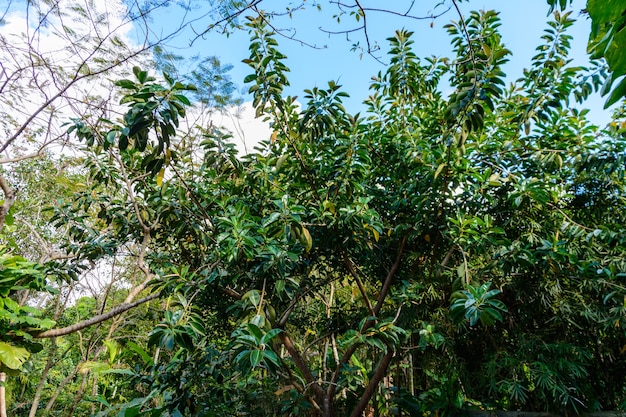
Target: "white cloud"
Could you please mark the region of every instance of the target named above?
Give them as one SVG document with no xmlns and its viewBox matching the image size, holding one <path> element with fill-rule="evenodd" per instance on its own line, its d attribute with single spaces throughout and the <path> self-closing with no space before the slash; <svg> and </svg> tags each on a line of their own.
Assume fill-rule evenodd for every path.
<svg viewBox="0 0 626 417">
<path fill-rule="evenodd" d="M 241 154 L 251 153 L 260 141 L 269 139 L 271 135 L 272 130 L 268 122 L 264 122 L 262 119 L 255 116 L 255 110 L 252 106 L 252 102 L 246 102 L 239 106 L 229 108 L 226 112 L 215 114 L 213 118 L 214 125 L 221 126 L 229 130 L 233 135 L 233 141 Z"/>
<path fill-rule="evenodd" d="M 124 109 L 117 104 L 116 91 L 111 87 L 115 79 L 131 77 L 131 67 L 141 62 L 145 67 L 152 56 L 147 52 L 98 75 L 79 80 L 81 65 L 83 70 L 98 71 L 124 56 L 132 56 L 144 47 L 132 39 L 133 34 L 142 32 L 142 28 L 132 23 L 125 5 L 119 0 L 101 0 L 77 2 L 70 0 L 59 0 L 57 8 L 47 15 L 45 23 L 41 25 L 32 9 L 26 14 L 26 2 L 21 10 L 13 10 L 4 17 L 5 24 L 0 27 L 0 85 L 5 85 L 0 92 L 0 125 L 4 138 L 10 138 L 25 128 L 3 154 L 0 160 L 12 159 L 16 153 L 30 152 L 35 145 L 60 139 L 65 129 L 62 125 L 72 117 L 88 116 L 115 119 Z M 250 102 L 221 112 L 190 109 L 188 123 L 210 124 L 227 128 L 233 135 L 233 140 L 241 153 L 250 153 L 261 140 L 270 138 L 271 132 L 269 124 L 256 117 Z M 49 105 L 37 114 L 41 105 L 49 101 Z"/>
<path fill-rule="evenodd" d="M 91 114 L 96 117 L 108 115 L 112 108 L 112 79 L 120 78 L 122 73 L 127 74 L 132 66 L 145 61 L 150 56 L 144 52 L 145 46 L 139 44 L 128 35 L 136 28 L 126 8 L 120 0 L 87 0 L 83 1 L 61 0 L 48 6 L 46 2 L 19 2 L 4 18 L 4 23 L 0 28 L 0 128 L 2 132 L 0 147 L 4 151 L 1 160 L 11 159 L 24 150 L 64 139 L 62 124 L 71 118 Z"/>
</svg>

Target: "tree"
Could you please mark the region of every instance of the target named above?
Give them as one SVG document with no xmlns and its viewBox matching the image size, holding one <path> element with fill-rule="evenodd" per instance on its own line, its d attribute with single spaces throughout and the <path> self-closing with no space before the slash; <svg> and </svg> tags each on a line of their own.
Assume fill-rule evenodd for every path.
<svg viewBox="0 0 626 417">
<path fill-rule="evenodd" d="M 624 167 L 623 108 L 615 112 L 615 121 L 602 130 L 585 120 L 586 111 L 570 108 L 570 101 L 583 99 L 602 84 L 602 71 L 568 66 L 570 13 L 556 13 L 523 79 L 505 89 L 501 67 L 509 54 L 498 33 L 498 14 L 487 10 L 448 25 L 456 57 L 420 60 L 411 49 L 411 32 L 399 31 L 390 40 L 390 67 L 374 77 L 367 115 L 348 115 L 340 102 L 345 95 L 337 84 L 305 91 L 305 105 L 299 111 L 294 98 L 283 96 L 288 70 L 264 15 L 247 23 L 252 33 L 248 63 L 254 71 L 247 79 L 258 114 L 271 120 L 274 132 L 256 153 L 239 158 L 220 130 L 200 131 L 200 150 L 186 147 L 164 126 L 142 118 L 141 93 L 169 97 L 184 106 L 174 82 L 160 88 L 138 69 L 135 80 L 118 81 L 132 107 L 123 125 L 97 124 L 74 130 L 94 147 L 93 175 L 103 184 L 127 183 L 128 197 L 112 199 L 105 193 L 86 193 L 53 216 L 57 226 L 72 224 L 73 252 L 90 254 L 97 235 L 103 248 L 144 243 L 146 265 L 154 274 L 153 288 L 169 301 L 161 320 L 138 352 L 144 366 L 127 382 L 144 394 L 123 405 L 111 405 L 102 413 L 157 413 L 205 415 L 244 412 L 249 415 L 296 414 L 359 416 L 366 412 L 389 414 L 393 408 L 413 413 L 448 412 L 475 404 L 489 407 L 576 412 L 624 406 L 623 364 L 615 361 L 626 343 L 624 336 Z M 174 123 L 172 109 L 182 117 L 178 105 L 158 109 L 165 123 Z M 447 75 L 455 92 L 445 98 L 438 86 Z M 98 222 L 89 221 L 92 210 L 98 210 Z"/>
<path fill-rule="evenodd" d="M 298 38 L 294 29 L 279 29 L 283 26 L 273 24 L 273 20 L 282 16 L 292 16 L 296 13 L 304 13 L 307 7 L 320 9 L 327 7 L 333 10 L 333 18 L 339 23 L 348 24 L 347 29 L 342 26 L 334 30 L 319 29 L 329 35 L 361 35 L 352 45 L 352 48 L 380 60 L 380 44 L 370 36 L 372 18 L 379 14 L 384 14 L 403 18 L 409 22 L 417 20 L 434 20 L 446 15 L 453 9 L 460 13 L 459 5 L 464 0 L 452 0 L 448 2 L 432 2 L 430 10 L 423 12 L 414 1 L 397 2 L 383 7 L 358 0 L 348 1 L 332 1 L 326 6 L 320 2 L 287 3 L 284 10 L 277 10 L 262 0 L 253 1 L 241 1 L 223 2 L 220 9 L 223 17 L 208 25 L 207 32 L 216 28 L 226 31 L 241 27 L 241 16 L 248 12 L 258 15 L 265 15 L 269 24 L 280 36 L 297 41 L 315 48 L 319 47 L 316 43 Z M 607 78 L 602 91 L 602 95 L 609 95 L 605 107 L 609 107 L 623 98 L 626 93 L 626 82 L 622 76 L 626 73 L 626 66 L 620 53 L 626 43 L 624 31 L 624 13 L 626 6 L 625 0 L 589 0 L 583 12 L 587 14 L 591 21 L 591 31 L 588 43 L 588 52 L 592 59 L 605 59 L 613 76 Z M 563 12 L 573 0 L 547 0 L 550 14 L 558 8 Z M 618 79 L 618 84 L 613 87 Z"/>
<path fill-rule="evenodd" d="M 127 72 L 136 64 L 150 61 L 150 52 L 180 32 L 189 22 L 182 20 L 171 32 L 155 39 L 148 24 L 149 17 L 168 5 L 151 3 L 128 5 L 116 4 L 114 8 L 94 3 L 80 5 L 64 2 L 49 4 L 45 2 L 28 2 L 24 4 L 25 20 L 10 1 L 3 19 L 7 29 L 0 38 L 0 52 L 2 57 L 0 97 L 3 110 L 0 116 L 5 137 L 0 147 L 0 151 L 4 156 L 0 162 L 5 166 L 24 159 L 41 156 L 51 145 L 61 149 L 72 148 L 60 119 L 93 114 L 103 117 L 114 118 L 116 107 L 107 85 L 111 77 L 119 77 L 120 71 Z M 15 191 L 3 177 L 0 186 L 6 196 L 0 214 L 0 225 L 4 225 L 4 220 L 15 198 Z M 222 105 L 226 105 L 231 92 L 226 90 Z M 219 62 L 214 59 L 214 69 L 221 71 Z M 216 90 L 223 86 L 219 79 L 215 84 Z M 69 21 L 82 23 L 70 26 Z M 129 34 L 130 29 L 135 30 L 134 34 Z"/>
<path fill-rule="evenodd" d="M 84 185 L 49 208 L 50 227 L 61 234 L 59 248 L 66 256 L 54 268 L 80 276 L 95 265 L 107 265 L 121 286 L 67 308 L 60 332 L 28 329 L 29 336 L 57 335 L 87 324 L 81 317 L 104 313 L 109 297 L 130 302 L 145 289 L 160 297 L 157 310 L 146 309 L 135 336 L 115 324 L 105 332 L 89 327 L 87 344 L 80 341 L 81 333 L 70 334 L 87 353 L 72 356 L 67 379 L 82 373 L 67 409 L 110 415 L 153 415 L 278 414 L 345 415 L 449 412 L 469 406 L 577 411 L 624 407 L 624 366 L 617 360 L 624 345 L 624 153 L 623 109 L 616 111 L 614 122 L 602 130 L 586 122 L 585 112 L 570 108 L 570 100 L 582 99 L 603 83 L 603 70 L 568 67 L 570 14 L 556 13 L 523 79 L 505 89 L 501 68 L 509 52 L 501 43 L 496 12 L 473 13 L 449 26 L 455 58 L 419 59 L 412 50 L 412 33 L 399 30 L 390 40 L 390 67 L 374 77 L 366 115 L 348 115 L 341 102 L 346 95 L 336 83 L 305 91 L 303 109 L 283 93 L 288 71 L 266 14 L 247 20 L 252 36 L 248 63 L 254 71 L 247 79 L 258 114 L 271 122 L 275 133 L 253 154 L 239 158 L 226 133 L 210 125 L 189 131 L 180 128 L 189 112 L 191 86 L 167 75 L 160 81 L 139 67 L 117 82 L 124 107 L 120 117 L 83 116 L 72 121 L 69 132 L 85 146 Z M 445 98 L 439 84 L 448 76 L 454 92 Z M 149 319 L 159 322 L 147 335 L 144 330 Z"/>
</svg>

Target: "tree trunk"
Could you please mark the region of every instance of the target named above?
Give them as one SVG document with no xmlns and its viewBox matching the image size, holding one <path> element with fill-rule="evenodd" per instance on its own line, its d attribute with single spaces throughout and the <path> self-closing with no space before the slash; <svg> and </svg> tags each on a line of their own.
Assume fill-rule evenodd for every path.
<svg viewBox="0 0 626 417">
<path fill-rule="evenodd" d="M 415 396 L 414 372 L 413 363 L 413 353 L 411 352 L 410 351 L 408 356 L 409 362 L 409 370 L 408 374 L 409 390 L 412 396 Z"/>
<path fill-rule="evenodd" d="M 0 372 L 0 417 L 7 417 L 6 410 L 6 400 L 5 389 L 6 375 L 4 372 Z"/>
<path fill-rule="evenodd" d="M 29 417 L 35 417 L 39 404 L 44 385 L 49 371 L 52 367 L 56 349 L 56 340 L 54 337 L 51 342 L 52 342 L 52 346 L 45 366 L 42 372 L 31 406 L 29 414 Z"/>
<path fill-rule="evenodd" d="M 2 231 L 5 223 L 6 217 L 10 209 L 15 201 L 15 190 L 10 187 L 4 178 L 5 177 L 0 176 L 0 188 L 3 192 L 5 197 L 3 202 L 0 206 L 0 231 Z M 5 417 L 1 415 L 0 415 L 0 417 Z"/>
<path fill-rule="evenodd" d="M 83 363 L 81 360 L 78 364 L 76 364 L 72 372 L 58 385 L 56 389 L 46 406 L 44 414 L 47 414 L 51 410 L 53 405 L 63 389 L 74 377 L 77 373 Z"/>
<path fill-rule="evenodd" d="M 349 417 L 358 417 L 362 416 L 380 382 L 386 374 L 389 365 L 393 357 L 393 351 L 388 348 L 388 352 L 384 355 L 379 364 L 377 369 L 356 406 Z"/>
<path fill-rule="evenodd" d="M 329 397 L 327 394 L 323 399 L 322 403 L 323 405 L 323 417 L 334 417 L 335 413 L 334 406 L 334 399 Z"/>
<path fill-rule="evenodd" d="M 87 381 L 88 374 L 86 372 L 82 377 L 82 381 L 80 387 L 78 391 L 74 397 L 74 400 L 71 407 L 69 411 L 66 415 L 68 417 L 74 416 L 74 412 L 76 408 L 84 396 L 84 392 Z"/>
</svg>

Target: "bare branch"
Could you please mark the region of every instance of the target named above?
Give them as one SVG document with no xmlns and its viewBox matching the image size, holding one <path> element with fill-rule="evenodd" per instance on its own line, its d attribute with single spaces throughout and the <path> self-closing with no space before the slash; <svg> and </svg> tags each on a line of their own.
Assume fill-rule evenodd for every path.
<svg viewBox="0 0 626 417">
<path fill-rule="evenodd" d="M 42 156 L 43 153 L 41 149 L 38 152 L 20 156 L 11 158 L 4 159 L 0 160 L 0 165 L 5 164 L 11 163 L 20 162 L 24 160 L 33 159 Z"/>
<path fill-rule="evenodd" d="M 358 14 L 363 21 L 362 25 L 350 29 L 333 31 L 319 27 L 319 30 L 330 35 L 346 34 L 363 31 L 366 43 L 365 52 L 377 61 L 383 63 L 380 58 L 373 53 L 379 49 L 371 41 L 368 28 L 368 13 L 379 13 L 391 15 L 414 20 L 434 20 L 444 15 L 450 11 L 453 6 L 448 6 L 448 8 L 437 14 L 431 12 L 430 14 L 422 16 L 413 14 L 412 11 L 416 1 L 412 1 L 407 10 L 403 12 L 394 10 L 390 8 L 380 8 L 366 7 L 361 4 L 361 0 L 354 0 L 354 4 L 349 4 L 336 0 L 329 3 L 336 5 L 342 14 L 348 12 L 343 9 L 358 9 Z M 354 12 L 349 12 L 353 14 Z"/>
<path fill-rule="evenodd" d="M 259 15 L 268 26 L 278 35 L 289 40 L 294 41 L 302 45 L 302 46 L 306 46 L 310 48 L 319 50 L 328 48 L 326 45 L 322 46 L 318 46 L 314 44 L 309 43 L 303 40 L 296 37 L 296 32 L 295 28 L 287 29 L 281 29 L 277 28 L 272 24 L 270 19 L 267 18 L 264 14 L 259 12 Z M 288 31 L 293 33 L 290 35 L 288 35 L 284 32 L 288 32 Z"/>
<path fill-rule="evenodd" d="M 254 8 L 260 4 L 264 0 L 254 0 L 245 6 L 212 24 L 208 28 L 201 32 L 196 34 L 196 36 L 190 43 L 192 46 L 194 42 L 208 33 L 215 28 L 218 27 L 224 23 L 229 23 L 246 12 L 246 11 Z"/>
<path fill-rule="evenodd" d="M 49 330 L 31 335 L 35 338 L 49 338 L 62 336 L 76 332 L 91 326 L 108 320 L 144 303 L 155 299 L 159 297 L 159 292 L 130 303 L 124 303 L 103 314 L 98 315 L 91 318 L 63 328 Z"/>
</svg>

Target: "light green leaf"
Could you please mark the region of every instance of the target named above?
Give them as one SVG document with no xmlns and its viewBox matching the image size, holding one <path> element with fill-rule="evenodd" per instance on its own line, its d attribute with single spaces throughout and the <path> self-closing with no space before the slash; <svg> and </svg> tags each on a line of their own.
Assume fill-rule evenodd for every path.
<svg viewBox="0 0 626 417">
<path fill-rule="evenodd" d="M 7 367 L 15 370 L 19 369 L 28 358 L 29 358 L 30 354 L 25 348 L 14 346 L 8 343 L 0 341 L 0 362 L 7 366 Z"/>
<path fill-rule="evenodd" d="M 79 371 L 83 374 L 90 372 L 92 372 L 95 374 L 99 374 L 109 370 L 111 368 L 109 364 L 103 362 L 91 361 L 85 361 L 80 367 Z"/>
<path fill-rule="evenodd" d="M 248 299 L 253 306 L 257 307 L 260 301 L 261 297 L 260 292 L 257 290 L 251 290 L 242 296 L 242 300 Z"/>
</svg>

